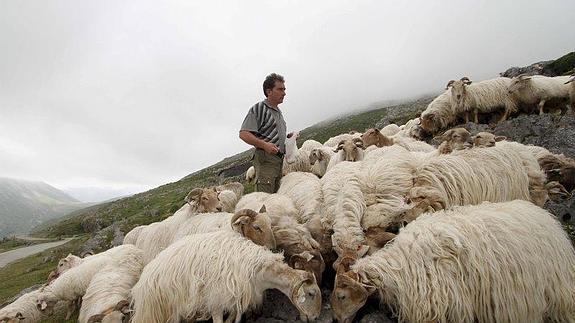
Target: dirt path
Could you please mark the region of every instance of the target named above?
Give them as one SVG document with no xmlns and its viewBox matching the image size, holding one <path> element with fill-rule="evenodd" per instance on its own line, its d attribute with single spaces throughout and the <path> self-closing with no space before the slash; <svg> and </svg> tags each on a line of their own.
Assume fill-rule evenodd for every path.
<svg viewBox="0 0 575 323">
<path fill-rule="evenodd" d="M 8 251 L 0 254 L 0 269 L 10 263 L 15 261 L 43 251 L 66 243 L 73 239 L 71 238 L 60 240 L 60 241 L 38 244 L 27 247 L 20 248 Z"/>
</svg>

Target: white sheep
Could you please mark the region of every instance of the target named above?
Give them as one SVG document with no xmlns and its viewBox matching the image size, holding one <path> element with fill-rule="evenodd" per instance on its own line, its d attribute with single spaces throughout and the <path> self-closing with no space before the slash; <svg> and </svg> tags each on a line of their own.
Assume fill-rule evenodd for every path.
<svg viewBox="0 0 575 323">
<path fill-rule="evenodd" d="M 83 323 L 104 322 L 114 322 L 121 323 L 124 316 L 129 313 L 129 308 L 130 292 L 132 288 L 138 280 L 144 266 L 143 255 L 143 250 L 135 249 L 116 261 L 107 265 L 94 275 L 82 299 L 82 304 L 79 315 L 78 321 Z"/>
<path fill-rule="evenodd" d="M 299 132 L 294 132 L 286 138 L 285 143 L 286 151 L 283 165 L 282 166 L 282 174 L 285 175 L 291 172 L 301 171 L 302 172 L 311 172 L 311 167 L 309 157 L 309 150 L 305 149 L 298 149 L 296 140 L 299 136 Z"/>
<path fill-rule="evenodd" d="M 286 216 L 297 219 L 298 217 L 298 212 L 292 200 L 287 196 L 280 194 L 271 194 L 263 192 L 253 192 L 242 197 L 236 206 L 236 212 L 243 209 L 248 209 L 256 211 L 260 210 L 265 205 L 267 212 L 271 219 L 282 217 Z"/>
<path fill-rule="evenodd" d="M 500 202 L 518 199 L 532 201 L 539 205 L 544 205 L 547 196 L 539 190 L 529 191 L 534 185 L 533 181 L 544 179 L 542 172 L 535 172 L 532 165 L 533 158 L 529 160 L 529 156 L 514 149 L 506 149 L 495 146 L 490 148 L 455 151 L 451 154 L 434 156 L 418 166 L 414 176 L 415 183 L 409 194 L 409 198 L 414 208 L 408 211 L 406 217 L 408 221 L 429 210 L 439 210 L 457 205 L 479 204 L 484 201 Z"/>
<path fill-rule="evenodd" d="M 200 213 L 221 211 L 222 205 L 218 198 L 217 192 L 215 188 L 196 188 L 189 193 L 185 200 L 188 203 L 182 207 L 171 216 L 160 222 L 153 223 L 143 228 L 139 234 L 134 245 L 143 250 L 145 257 L 145 262 L 148 263 L 152 259 L 162 250 L 171 243 L 174 234 L 180 225 L 187 221 L 191 217 Z"/>
<path fill-rule="evenodd" d="M 382 134 L 388 137 L 392 136 L 398 133 L 402 130 L 399 125 L 393 124 L 389 124 L 379 130 Z"/>
<path fill-rule="evenodd" d="M 569 94 L 571 109 L 571 111 L 574 115 L 575 113 L 575 74 L 570 77 L 570 79 L 564 84 L 569 84 Z"/>
<path fill-rule="evenodd" d="M 572 322 L 575 317 L 575 252 L 568 237 L 556 219 L 546 211 L 528 202 L 519 200 L 503 203 L 484 203 L 477 206 L 457 207 L 452 210 L 426 214 L 402 229 L 395 239 L 373 255 L 358 260 L 336 276 L 336 284 L 331 297 L 332 308 L 339 322 L 351 322 L 356 313 L 365 303 L 369 295 L 377 291 L 382 302 L 390 306 L 401 322 Z"/>
<path fill-rule="evenodd" d="M 193 234 L 213 232 L 223 230 L 234 231 L 238 233 L 257 244 L 264 246 L 273 251 L 276 247 L 276 241 L 271 226 L 272 222 L 266 211 L 264 206 L 258 211 L 244 209 L 240 210 L 234 214 L 230 213 L 206 213 L 191 218 L 182 225 L 179 228 L 174 235 L 172 243 L 179 240 L 188 235 Z"/>
<path fill-rule="evenodd" d="M 313 320 L 318 316 L 321 308 L 321 294 L 313 276 L 307 272 L 293 269 L 283 262 L 283 255 L 274 253 L 230 231 L 219 231 L 211 233 L 190 235 L 175 243 L 165 250 L 154 260 L 144 268 L 140 279 L 132 291 L 134 315 L 131 321 L 135 323 L 150 322 L 177 322 L 181 319 L 204 320 L 211 317 L 215 323 L 221 323 L 225 313 L 236 322 L 240 322 L 242 314 L 247 310 L 261 303 L 264 289 L 277 288 L 288 297 L 304 317 Z"/>
<path fill-rule="evenodd" d="M 321 177 L 326 173 L 329 163 L 331 159 L 335 154 L 333 148 L 325 146 L 320 147 L 312 149 L 310 152 L 309 156 L 311 168 L 311 172 L 319 177 Z"/>
<path fill-rule="evenodd" d="M 299 223 L 306 223 L 316 214 L 320 212 L 320 209 L 323 199 L 321 188 L 321 184 L 319 178 L 313 174 L 302 172 L 296 172 L 285 175 L 281 180 L 281 184 L 278 190 L 278 194 L 286 195 L 293 201 L 294 205 L 298 211 L 298 217 L 297 219 Z"/>
<path fill-rule="evenodd" d="M 322 145 L 329 147 L 337 147 L 341 141 L 348 140 L 353 140 L 361 137 L 361 133 L 356 133 L 352 134 L 348 133 L 344 133 L 330 138 Z"/>
<path fill-rule="evenodd" d="M 486 113 L 491 112 L 502 106 L 504 107 L 504 112 L 499 122 L 506 120 L 509 115 L 517 110 L 517 100 L 509 92 L 508 88 L 511 83 L 511 79 L 502 77 L 487 80 L 476 83 L 472 83 L 468 78 L 465 77 L 458 81 L 450 81 L 447 88 L 451 87 L 451 101 L 453 111 L 457 114 L 463 113 L 467 114 L 473 112 L 474 116 L 474 122 L 478 124 L 478 112 Z M 466 117 L 466 122 L 468 121 L 468 117 Z"/>
<path fill-rule="evenodd" d="M 254 166 L 250 166 L 246 172 L 245 178 L 248 184 L 249 183 L 255 183 L 256 175 L 255 167 Z"/>
<path fill-rule="evenodd" d="M 222 211 L 225 212 L 234 212 L 236 204 L 241 196 L 239 197 L 231 190 L 223 190 L 218 192 L 218 197 L 222 205 Z"/>
<path fill-rule="evenodd" d="M 451 107 L 451 91 L 448 89 L 433 100 L 422 113 L 420 117 L 421 123 L 421 127 L 429 133 L 434 134 L 448 126 L 456 120 L 456 116 Z"/>
<path fill-rule="evenodd" d="M 41 289 L 37 289 L 21 296 L 13 302 L 0 309 L 0 322 L 5 323 L 28 323 L 39 322 L 44 314 L 37 308 L 37 299 L 42 293 Z"/>
<path fill-rule="evenodd" d="M 363 142 L 361 138 L 342 140 L 334 151 L 336 154 L 332 156 L 327 166 L 327 170 L 329 170 L 339 163 L 343 161 L 357 162 L 363 160 L 364 156 L 364 147 Z"/>
<path fill-rule="evenodd" d="M 548 77 L 539 75 L 529 76 L 522 74 L 512 79 L 508 87 L 508 91 L 518 100 L 526 104 L 537 105 L 539 109 L 539 115 L 543 114 L 543 109 L 546 102 L 553 99 L 569 99 L 569 86 L 564 83 L 569 82 L 569 77 L 567 76 Z"/>
<path fill-rule="evenodd" d="M 133 245 L 128 244 L 113 248 L 87 258 L 79 265 L 68 270 L 46 287 L 42 288 L 42 292 L 37 301 L 38 308 L 42 311 L 51 310 L 58 300 L 62 300 L 71 302 L 84 295 L 92 279 L 101 269 L 110 264 L 116 264 L 122 259 L 128 257 L 132 254 L 143 252 Z"/>
<path fill-rule="evenodd" d="M 319 142 L 315 140 L 311 139 L 309 139 L 304 142 L 300 148 L 301 149 L 309 152 L 314 149 L 323 147 L 323 145 Z"/>
<path fill-rule="evenodd" d="M 134 228 L 127 233 L 124 238 L 123 243 L 124 244 L 131 244 L 135 245 L 139 236 L 143 230 L 148 226 L 146 225 L 141 225 Z"/>
</svg>

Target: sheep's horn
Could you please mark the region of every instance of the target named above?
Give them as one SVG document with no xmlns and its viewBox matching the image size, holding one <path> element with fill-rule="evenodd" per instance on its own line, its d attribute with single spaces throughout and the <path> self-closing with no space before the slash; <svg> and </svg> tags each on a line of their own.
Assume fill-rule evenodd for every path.
<svg viewBox="0 0 575 323">
<path fill-rule="evenodd" d="M 456 80 L 451 80 L 447 83 L 446 88 L 446 89 L 450 89 L 448 88 L 452 86 L 452 85 L 455 81 Z"/>
<path fill-rule="evenodd" d="M 239 218 L 243 216 L 248 216 L 252 218 L 255 218 L 258 214 L 258 213 L 250 209 L 243 209 L 238 211 L 232 216 L 231 222 L 232 224 Z"/>
</svg>

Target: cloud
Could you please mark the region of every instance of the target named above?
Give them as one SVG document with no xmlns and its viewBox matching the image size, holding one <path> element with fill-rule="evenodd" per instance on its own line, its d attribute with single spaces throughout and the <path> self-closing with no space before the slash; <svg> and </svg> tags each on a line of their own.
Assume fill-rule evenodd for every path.
<svg viewBox="0 0 575 323">
<path fill-rule="evenodd" d="M 513 1 L 479 1 L 468 3 L 453 1 L 420 1 L 400 2 L 378 1 L 220 1 L 212 3 L 189 1 L 105 1 L 89 2 L 54 0 L 46 2 L 3 2 L 0 6 L 0 62 L 0 176 L 46 181 L 57 186 L 93 186 L 150 188 L 178 179 L 249 147 L 237 138 L 239 127 L 249 107 L 262 99 L 261 84 L 266 74 L 277 72 L 286 76 L 287 96 L 282 108 L 290 130 L 297 130 L 350 110 L 364 108 L 377 101 L 406 98 L 440 91 L 449 79 L 465 76 L 478 80 L 494 77 L 509 66 L 556 58 L 571 50 L 575 33 L 566 14 L 575 11 L 573 1 L 531 1 L 519 4 Z"/>
</svg>

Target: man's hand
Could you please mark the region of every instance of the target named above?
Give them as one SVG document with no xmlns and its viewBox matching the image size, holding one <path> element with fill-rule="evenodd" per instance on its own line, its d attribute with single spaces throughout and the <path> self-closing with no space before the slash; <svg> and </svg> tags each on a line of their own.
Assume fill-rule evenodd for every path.
<svg viewBox="0 0 575 323">
<path fill-rule="evenodd" d="M 276 155 L 279 151 L 279 147 L 272 143 L 266 142 L 265 143 L 262 148 L 265 152 L 269 154 Z"/>
</svg>

